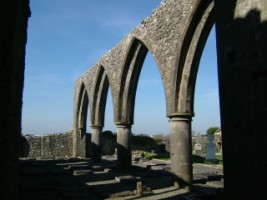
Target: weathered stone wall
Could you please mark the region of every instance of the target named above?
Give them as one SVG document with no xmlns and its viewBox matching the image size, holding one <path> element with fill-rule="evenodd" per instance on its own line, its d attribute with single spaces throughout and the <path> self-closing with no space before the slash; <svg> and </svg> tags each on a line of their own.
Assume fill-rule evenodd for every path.
<svg viewBox="0 0 267 200">
<path fill-rule="evenodd" d="M 117 145 L 116 139 L 116 135 L 115 135 L 109 131 L 104 131 L 102 134 L 102 155 L 113 155 L 115 153 L 115 149 Z M 92 134 L 88 133 L 86 135 L 86 155 L 87 157 L 91 157 L 91 135 Z"/>
<path fill-rule="evenodd" d="M 203 148 L 206 148 L 207 140 L 207 136 L 205 135 L 200 135 L 202 136 L 197 137 L 199 136 L 195 137 L 197 136 L 192 136 L 192 147 L 196 146 L 194 145 L 196 144 L 198 143 L 199 145 L 200 143 Z M 166 151 L 169 152 L 170 152 L 170 141 L 171 140 L 167 139 L 162 141 L 163 143 L 163 145 L 164 143 L 166 147 Z M 215 135 L 214 138 L 214 142 L 216 143 L 220 142 L 221 144 L 221 136 L 219 135 Z"/>
<path fill-rule="evenodd" d="M 151 138 L 147 136 L 138 135 L 136 136 L 132 136 L 132 151 L 138 150 L 147 151 L 155 150 L 155 151 L 159 150 L 159 146 L 156 142 L 156 141 Z M 117 148 L 117 139 L 116 135 L 109 131 L 104 131 L 102 134 L 102 155 L 113 155 L 115 152 L 115 148 Z M 87 150 L 87 154 L 90 158 L 91 148 L 90 150 L 91 142 L 91 134 L 86 134 L 87 140 L 87 145 L 85 145 L 89 148 Z"/>
<path fill-rule="evenodd" d="M 48 135 L 32 136 L 25 136 L 26 140 L 24 143 L 24 156 L 33 157 L 51 158 L 58 157 L 71 157 L 72 155 L 72 132 L 67 132 L 69 133 L 61 133 Z"/>
</svg>

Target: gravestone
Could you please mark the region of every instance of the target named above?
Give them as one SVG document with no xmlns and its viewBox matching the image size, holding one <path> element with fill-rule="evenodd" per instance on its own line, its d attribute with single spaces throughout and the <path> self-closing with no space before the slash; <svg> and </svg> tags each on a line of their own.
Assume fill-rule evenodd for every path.
<svg viewBox="0 0 267 200">
<path fill-rule="evenodd" d="M 203 150 L 202 146 L 199 142 L 199 140 L 201 136 L 199 132 L 196 132 L 195 136 L 196 138 L 196 144 L 194 146 L 194 151 L 195 155 L 201 156 L 202 154 L 202 150 Z"/>
<path fill-rule="evenodd" d="M 209 161 L 216 161 L 216 145 L 214 141 L 214 135 L 210 134 L 207 134 L 207 139 L 206 154 L 206 160 Z"/>
<path fill-rule="evenodd" d="M 195 155 L 201 156 L 202 154 L 202 149 L 203 149 L 201 144 L 196 144 L 195 143 L 194 148 Z"/>
</svg>

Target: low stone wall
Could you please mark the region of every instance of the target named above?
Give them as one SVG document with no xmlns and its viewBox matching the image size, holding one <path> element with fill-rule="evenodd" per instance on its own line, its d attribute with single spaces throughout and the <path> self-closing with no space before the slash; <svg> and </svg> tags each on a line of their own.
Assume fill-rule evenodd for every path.
<svg viewBox="0 0 267 200">
<path fill-rule="evenodd" d="M 154 150 L 157 151 L 159 150 L 159 146 L 156 142 L 155 140 L 148 136 L 140 135 L 135 136 L 133 135 L 131 139 L 132 139 L 132 147 L 131 145 L 132 151 L 139 150 L 146 151 L 150 151 Z M 115 152 L 115 148 L 117 148 L 117 139 L 115 134 L 110 131 L 104 131 L 102 137 L 102 155 L 113 155 Z M 86 154 L 89 158 L 90 156 L 91 134 L 87 134 L 87 154 Z"/>
<path fill-rule="evenodd" d="M 65 157 L 72 157 L 73 153 L 73 149 L 72 132 L 67 132 L 65 133 L 61 133 L 45 135 L 34 136 L 30 135 L 25 136 L 21 138 L 21 148 L 20 157 L 40 157 L 44 158 Z M 156 151 L 160 151 L 160 145 L 156 143 L 156 141 L 147 136 L 139 135 L 137 136 L 132 136 L 132 151 L 138 150 L 149 151 L 155 150 Z M 116 135 L 109 131 L 104 131 L 103 134 L 102 149 L 102 155 L 112 155 L 115 153 L 116 143 Z M 193 148 L 196 143 L 201 144 L 204 149 L 206 147 L 207 139 L 205 135 L 198 137 L 192 137 L 192 144 Z M 86 156 L 90 157 L 91 134 L 86 134 L 86 141 L 87 145 L 86 152 Z M 170 153 L 170 141 L 171 140 L 167 139 L 162 142 L 166 151 Z M 220 137 L 215 138 L 215 142 L 219 141 Z"/>
<path fill-rule="evenodd" d="M 22 146 L 21 155 L 23 157 L 40 157 L 44 158 L 65 157 L 71 157 L 73 152 L 72 151 L 73 142 L 72 141 L 72 135 L 71 131 L 66 133 L 62 133 L 45 135 L 35 136 L 28 135 L 23 137 L 22 142 L 23 142 Z"/>
<path fill-rule="evenodd" d="M 204 150 L 205 147 L 206 149 L 207 141 L 207 136 L 205 135 L 202 135 L 198 136 L 192 136 L 192 146 L 194 149 L 195 144 L 200 144 Z M 221 135 L 214 135 L 214 141 L 216 144 L 218 149 L 221 145 Z M 168 139 L 163 140 L 162 142 L 166 147 L 166 151 L 169 152 L 170 152 L 170 140 Z"/>
</svg>

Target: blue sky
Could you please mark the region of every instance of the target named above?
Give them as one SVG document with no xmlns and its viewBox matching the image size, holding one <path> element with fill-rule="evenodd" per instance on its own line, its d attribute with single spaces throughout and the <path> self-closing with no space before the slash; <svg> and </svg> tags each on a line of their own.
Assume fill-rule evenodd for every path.
<svg viewBox="0 0 267 200">
<path fill-rule="evenodd" d="M 151 15 L 152 11 L 160 4 L 161 0 L 115 0 L 109 1 L 105 0 L 58 0 L 54 1 L 40 0 L 32 0 L 30 4 L 32 15 L 29 21 L 24 90 L 22 120 L 22 134 L 43 134 L 69 131 L 72 127 L 73 113 L 73 99 L 74 81 L 79 77 L 107 51 L 112 48 L 126 35 L 145 18 Z M 137 90 L 135 110 L 135 122 L 132 128 L 132 133 L 160 134 L 169 134 L 169 124 L 166 116 L 165 99 L 159 72 L 152 57 L 149 53 L 143 66 Z M 204 134 L 210 126 L 220 126 L 218 95 L 217 73 L 216 68 L 217 64 L 216 55 L 214 29 L 207 42 L 202 58 L 197 81 L 195 101 L 195 116 L 192 123 L 192 130 L 198 131 Z M 113 111 L 110 91 L 107 101 L 105 125 L 104 130 L 116 130 L 113 121 Z M 87 132 L 91 131 L 89 126 Z"/>
</svg>

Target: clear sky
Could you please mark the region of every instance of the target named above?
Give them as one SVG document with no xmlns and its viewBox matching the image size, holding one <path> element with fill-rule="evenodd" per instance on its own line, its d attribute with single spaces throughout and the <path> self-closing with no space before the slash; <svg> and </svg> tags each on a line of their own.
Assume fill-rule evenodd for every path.
<svg viewBox="0 0 267 200">
<path fill-rule="evenodd" d="M 69 131 L 72 127 L 73 113 L 73 101 L 74 81 L 79 77 L 105 53 L 114 46 L 146 17 L 150 16 L 153 10 L 160 4 L 161 0 L 58 0 L 54 1 L 42 0 L 32 0 L 30 4 L 32 15 L 29 21 L 24 90 L 22 120 L 22 134 L 43 134 Z M 169 134 L 169 125 L 166 113 L 164 92 L 158 69 L 150 53 L 149 53 L 143 66 L 137 90 L 135 110 L 135 122 L 131 131 L 136 134 L 143 133 L 150 134 Z M 195 116 L 192 123 L 192 130 L 205 134 L 207 129 L 212 126 L 220 126 L 218 95 L 217 65 L 214 30 L 212 30 L 203 53 L 199 70 L 197 81 L 195 101 Z M 116 131 L 113 121 L 113 111 L 110 91 L 107 101 L 105 125 L 104 130 Z M 86 131 L 90 132 L 89 126 Z"/>
</svg>

